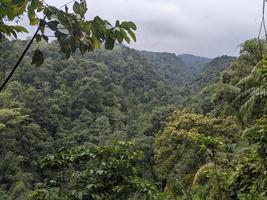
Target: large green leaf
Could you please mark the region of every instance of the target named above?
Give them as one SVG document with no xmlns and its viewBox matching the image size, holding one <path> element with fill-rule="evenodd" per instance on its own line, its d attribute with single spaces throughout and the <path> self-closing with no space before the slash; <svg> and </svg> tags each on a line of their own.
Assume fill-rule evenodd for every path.
<svg viewBox="0 0 267 200">
<path fill-rule="evenodd" d="M 34 65 L 39 66 L 43 64 L 44 60 L 43 54 L 39 49 L 38 47 L 34 52 L 34 55 L 33 55 L 31 64 L 36 64 Z"/>
<path fill-rule="evenodd" d="M 115 40 L 113 37 L 108 37 L 105 44 L 105 48 L 111 50 L 114 48 Z"/>
<path fill-rule="evenodd" d="M 81 1 L 81 3 L 79 3 L 75 1 L 73 5 L 73 9 L 75 13 L 79 15 L 83 18 L 87 10 L 87 8 L 86 1 Z"/>
<path fill-rule="evenodd" d="M 57 25 L 60 23 L 58 21 L 52 20 L 54 21 L 47 22 L 48 27 L 52 30 L 55 31 L 57 31 L 58 30 Z"/>
</svg>

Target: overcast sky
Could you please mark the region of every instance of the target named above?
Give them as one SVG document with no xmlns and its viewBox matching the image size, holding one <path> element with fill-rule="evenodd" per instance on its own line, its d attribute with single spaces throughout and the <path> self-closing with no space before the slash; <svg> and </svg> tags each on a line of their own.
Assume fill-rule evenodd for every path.
<svg viewBox="0 0 267 200">
<path fill-rule="evenodd" d="M 215 57 L 223 54 L 234 55 L 238 55 L 238 45 L 247 39 L 252 38 L 257 36 L 261 18 L 261 14 L 262 0 L 87 0 L 88 8 L 88 19 L 98 15 L 112 22 L 117 19 L 122 20 L 130 20 L 136 23 L 138 28 L 137 35 L 137 42 L 129 46 L 142 50 L 171 52 L 176 54 L 187 53 L 209 57 Z M 60 6 L 70 0 L 45 0 L 49 4 Z"/>
</svg>

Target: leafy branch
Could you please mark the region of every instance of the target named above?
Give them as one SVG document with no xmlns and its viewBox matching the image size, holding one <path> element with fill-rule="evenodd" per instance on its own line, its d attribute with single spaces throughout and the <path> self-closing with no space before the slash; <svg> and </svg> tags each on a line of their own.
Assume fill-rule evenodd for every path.
<svg viewBox="0 0 267 200">
<path fill-rule="evenodd" d="M 0 4 L 0 42 L 3 38 L 3 36 L 9 36 L 13 35 L 17 39 L 17 33 L 28 32 L 23 26 L 12 26 L 4 23 L 4 21 L 13 21 L 22 15 L 27 12 L 30 24 L 33 26 L 39 25 L 36 31 L 11 71 L 0 87 L 0 91 L 2 91 L 12 76 L 35 39 L 38 43 L 44 39 L 47 43 L 49 39 L 46 33 L 46 29 L 50 29 L 58 42 L 60 47 L 60 51 L 68 58 L 78 50 L 83 54 L 94 50 L 101 47 L 103 43 L 105 48 L 111 50 L 114 48 L 115 42 L 122 44 L 125 40 L 128 44 L 132 40 L 136 41 L 136 37 L 134 32 L 137 28 L 133 22 L 129 21 L 125 21 L 121 22 L 117 20 L 114 26 L 106 20 L 103 19 L 98 16 L 91 20 L 86 20 L 85 15 L 87 11 L 87 5 L 85 0 L 81 0 L 80 2 L 74 1 L 73 6 L 73 13 L 69 13 L 68 4 L 72 3 L 73 1 L 68 2 L 59 8 L 47 5 L 44 1 L 36 1 L 25 0 L 21 1 L 6 1 Z M 39 66 L 43 64 L 44 60 L 44 56 L 41 50 L 37 47 L 32 58 L 32 64 Z M 41 11 L 44 15 L 43 19 L 38 18 L 37 13 Z M 64 11 L 60 9 L 64 7 Z"/>
</svg>

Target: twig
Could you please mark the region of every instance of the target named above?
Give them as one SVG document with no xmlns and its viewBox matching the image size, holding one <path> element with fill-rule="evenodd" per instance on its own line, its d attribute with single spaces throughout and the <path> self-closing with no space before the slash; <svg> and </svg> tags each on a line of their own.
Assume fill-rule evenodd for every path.
<svg viewBox="0 0 267 200">
<path fill-rule="evenodd" d="M 36 31 L 33 36 L 29 42 L 21 55 L 15 65 L 12 70 L 9 74 L 8 76 L 2 84 L 0 88 L 0 93 L 3 90 L 7 83 L 13 75 L 15 71 L 21 62 L 23 58 L 27 52 L 34 40 L 36 36 L 40 29 L 40 25 L 39 25 Z"/>
</svg>

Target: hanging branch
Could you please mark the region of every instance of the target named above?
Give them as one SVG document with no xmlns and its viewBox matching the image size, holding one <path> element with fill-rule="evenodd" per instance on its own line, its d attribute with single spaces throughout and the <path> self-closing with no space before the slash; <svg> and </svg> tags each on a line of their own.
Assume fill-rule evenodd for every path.
<svg viewBox="0 0 267 200">
<path fill-rule="evenodd" d="M 45 35 L 38 35 L 39 30 L 44 31 L 42 27 L 46 25 L 53 31 L 59 43 L 61 52 L 68 58 L 78 50 L 83 54 L 87 52 L 91 52 L 95 49 L 100 48 L 103 42 L 105 49 L 113 50 L 116 40 L 120 45 L 125 41 L 130 44 L 132 38 L 136 42 L 136 37 L 134 32 L 137 28 L 133 22 L 129 21 L 121 21 L 117 20 L 115 26 L 113 26 L 106 20 L 101 19 L 98 15 L 94 19 L 89 21 L 85 20 L 85 15 L 87 11 L 87 5 L 85 0 L 80 0 L 80 3 L 74 0 L 70 1 L 58 8 L 48 5 L 42 0 L 43 5 L 39 9 L 43 10 L 44 18 L 49 18 L 48 23 L 44 19 L 39 21 L 39 25 L 35 33 L 9 74 L 0 87 L 0 92 L 4 89 L 6 85 L 11 78 L 36 37 L 37 43 L 42 38 L 48 42 L 48 37 Z M 44 62 L 43 53 L 38 49 L 36 49 L 32 58 L 32 64 L 39 66 Z M 27 8 L 31 14 L 29 14 L 30 23 L 35 24 L 38 19 L 33 9 L 37 9 L 39 5 L 33 4 L 29 4 Z M 16 32 L 27 32 L 26 28 L 19 26 L 12 26 L 8 34 L 12 34 L 16 36 Z M 73 13 L 69 13 L 67 5 L 73 2 Z M 60 32 L 61 28 L 57 26 L 61 24 L 68 33 Z M 65 6 L 65 11 L 59 10 Z M 1 29 L 0 31 L 0 37 L 1 35 Z M 4 32 L 2 33 L 6 34 L 8 33 Z"/>
<path fill-rule="evenodd" d="M 11 78 L 18 67 L 25 55 L 32 44 L 34 40 L 40 29 L 40 25 L 39 25 L 36 31 L 31 39 L 24 50 L 16 63 L 6 79 L 5 79 L 0 88 L 0 92 L 2 91 L 10 79 Z"/>
<path fill-rule="evenodd" d="M 16 70 L 20 64 L 22 60 L 32 44 L 37 35 L 40 30 L 41 26 L 40 22 L 36 31 L 31 39 L 25 48 L 18 60 L 11 71 L 6 79 L 5 79 L 0 88 L 0 93 L 3 90 L 10 79 L 13 75 Z M 76 0 L 72 0 L 68 2 L 58 8 L 59 9 L 63 8 L 64 7 L 71 3 L 72 3 Z M 45 5 L 49 6 L 46 2 L 42 0 L 42 1 Z M 45 15 L 42 21 L 44 21 L 46 19 L 46 15 Z"/>
</svg>

